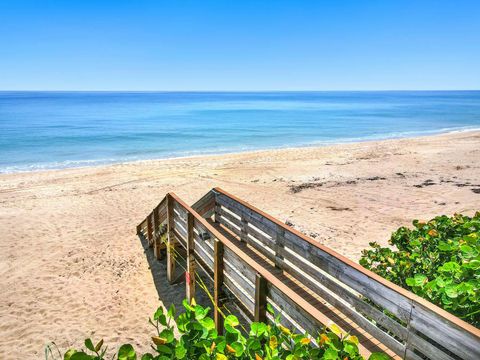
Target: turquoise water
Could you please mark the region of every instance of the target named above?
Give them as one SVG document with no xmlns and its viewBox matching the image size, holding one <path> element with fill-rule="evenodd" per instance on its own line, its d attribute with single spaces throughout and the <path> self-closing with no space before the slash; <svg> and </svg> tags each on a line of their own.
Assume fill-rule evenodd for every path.
<svg viewBox="0 0 480 360">
<path fill-rule="evenodd" d="M 447 91 L 443 92 L 273 92 L 251 93 L 199 93 L 177 92 L 138 93 L 108 92 L 0 92 L 0 172 L 11 172 L 94 165 L 146 159 L 175 157 L 299 146 L 319 145 L 355 141 L 403 137 L 476 128 L 480 128 L 480 91 Z"/>
</svg>

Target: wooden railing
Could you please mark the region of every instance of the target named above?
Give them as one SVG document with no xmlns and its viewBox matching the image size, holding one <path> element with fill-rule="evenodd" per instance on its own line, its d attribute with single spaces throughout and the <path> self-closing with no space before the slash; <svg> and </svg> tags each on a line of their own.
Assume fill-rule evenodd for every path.
<svg viewBox="0 0 480 360">
<path fill-rule="evenodd" d="M 165 247 L 167 254 L 167 279 L 174 282 L 175 262 L 173 253 L 176 243 L 186 249 L 186 292 L 188 299 L 195 295 L 195 266 L 199 265 L 213 279 L 214 295 L 214 316 L 218 331 L 224 329 L 219 311 L 222 305 L 224 291 L 231 293 L 243 308 L 246 315 L 257 321 L 267 321 L 266 304 L 270 303 L 276 310 L 282 313 L 285 325 L 314 334 L 323 326 L 333 321 L 345 330 L 357 334 L 361 339 L 360 351 L 366 355 L 372 350 L 383 350 L 395 357 L 407 359 L 480 359 L 480 330 L 470 325 L 423 299 L 395 285 L 331 250 L 267 214 L 219 188 L 215 188 L 191 207 L 186 204 L 174 194 L 170 193 L 137 228 L 138 234 L 144 234 L 150 244 L 154 246 L 156 256 L 160 259 Z M 166 247 L 159 240 L 161 234 L 165 229 L 168 235 Z"/>
</svg>

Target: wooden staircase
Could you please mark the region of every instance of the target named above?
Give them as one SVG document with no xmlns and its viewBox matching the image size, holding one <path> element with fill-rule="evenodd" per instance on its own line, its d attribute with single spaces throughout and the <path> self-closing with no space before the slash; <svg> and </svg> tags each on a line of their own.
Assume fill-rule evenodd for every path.
<svg viewBox="0 0 480 360">
<path fill-rule="evenodd" d="M 186 255 L 186 296 L 189 300 L 196 295 L 195 272 L 199 266 L 213 284 L 214 317 L 218 332 L 223 332 L 223 321 L 220 310 L 224 304 L 227 293 L 233 299 L 248 320 L 268 321 L 267 302 L 281 314 L 284 325 L 299 332 L 307 331 L 314 335 L 324 326 L 333 322 L 346 332 L 356 335 L 360 341 L 360 351 L 364 356 L 374 351 L 383 351 L 397 359 L 426 359 L 437 360 L 480 359 L 480 330 L 425 300 L 367 270 L 251 205 L 219 188 L 214 188 L 190 207 L 173 193 L 169 193 L 137 227 L 138 235 L 145 238 L 154 249 L 156 258 L 162 260 L 166 252 L 167 278 L 170 283 L 175 281 L 175 247 L 183 248 Z"/>
</svg>

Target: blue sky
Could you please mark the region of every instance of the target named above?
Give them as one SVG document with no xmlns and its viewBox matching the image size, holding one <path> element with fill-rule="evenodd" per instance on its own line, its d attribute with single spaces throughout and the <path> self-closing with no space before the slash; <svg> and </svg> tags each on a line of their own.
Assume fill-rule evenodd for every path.
<svg viewBox="0 0 480 360">
<path fill-rule="evenodd" d="M 460 89 L 480 89 L 480 1 L 444 1 L 440 0 L 326 1 L 252 1 L 246 0 L 202 1 L 83 0 L 47 1 L 0 0 L 0 89 L 7 90 L 305 90 Z"/>
</svg>

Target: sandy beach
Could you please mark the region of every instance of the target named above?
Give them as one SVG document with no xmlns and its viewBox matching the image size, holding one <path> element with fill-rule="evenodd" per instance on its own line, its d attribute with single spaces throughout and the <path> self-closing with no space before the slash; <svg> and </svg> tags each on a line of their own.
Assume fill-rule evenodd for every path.
<svg viewBox="0 0 480 360">
<path fill-rule="evenodd" d="M 400 226 L 410 224 L 413 218 L 428 219 L 439 214 L 472 213 L 480 209 L 480 132 L 471 131 L 418 138 L 356 143 L 314 148 L 302 148 L 166 160 L 157 160 L 98 167 L 0 175 L 0 353 L 4 359 L 42 359 L 44 345 L 53 340 L 63 351 L 72 346 L 82 346 L 84 337 L 103 338 L 109 346 L 130 342 L 141 350 L 147 350 L 151 330 L 146 319 L 162 301 L 168 302 L 183 293 L 183 284 L 172 287 L 153 279 L 149 266 L 151 249 L 146 253 L 135 233 L 135 227 L 158 203 L 168 191 L 173 191 L 191 204 L 211 188 L 218 186 L 260 208 L 357 262 L 361 251 L 372 241 L 387 244 L 390 233 Z M 164 264 L 152 264 L 153 271 L 161 274 Z"/>
</svg>

